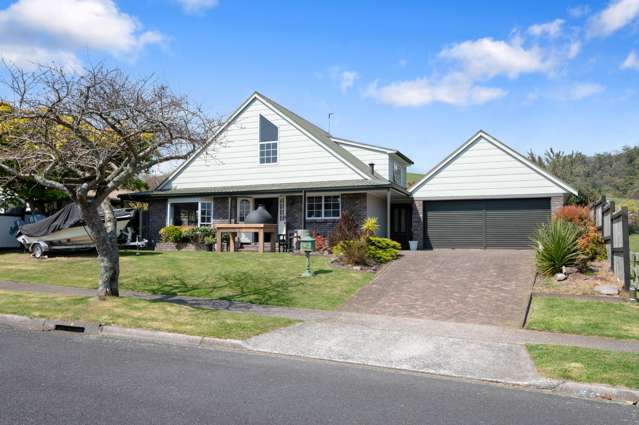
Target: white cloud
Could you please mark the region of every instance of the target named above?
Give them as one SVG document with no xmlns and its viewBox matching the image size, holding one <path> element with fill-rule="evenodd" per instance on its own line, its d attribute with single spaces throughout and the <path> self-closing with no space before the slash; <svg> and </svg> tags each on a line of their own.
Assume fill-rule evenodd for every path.
<svg viewBox="0 0 639 425">
<path fill-rule="evenodd" d="M 112 0 L 19 0 L 0 12 L 0 57 L 21 66 L 29 67 L 39 63 L 55 62 L 72 70 L 80 64 L 75 52 L 79 50 L 93 50 L 105 52 L 117 57 L 133 57 L 146 45 L 163 43 L 164 35 L 154 31 L 142 31 L 140 23 L 133 17 L 120 11 Z"/>
<path fill-rule="evenodd" d="M 543 49 L 537 46 L 527 49 L 523 46 L 521 38 L 516 37 L 509 41 L 497 40 L 490 38 L 485 38 L 459 43 L 444 49 L 439 54 L 440 58 L 455 60 L 459 63 L 466 75 L 473 79 L 488 79 L 500 75 L 505 75 L 509 78 L 513 79 L 524 73 L 546 72 L 551 70 L 553 65 L 549 58 L 545 56 Z"/>
<path fill-rule="evenodd" d="M 565 56 L 569 59 L 573 59 L 580 53 L 582 46 L 581 42 L 579 41 L 573 41 L 567 46 Z"/>
<path fill-rule="evenodd" d="M 571 7 L 567 9 L 567 12 L 570 17 L 575 18 L 580 18 L 590 13 L 590 7 L 587 5 L 576 5 L 578 6 Z"/>
<path fill-rule="evenodd" d="M 579 100 L 595 95 L 604 91 L 605 90 L 605 86 L 595 83 L 578 83 L 569 88 L 563 97 L 567 100 Z"/>
<path fill-rule="evenodd" d="M 461 106 L 482 104 L 496 99 L 505 96 L 506 92 L 499 88 L 476 85 L 461 74 L 451 74 L 440 80 L 434 81 L 424 78 L 414 80 L 394 82 L 380 87 L 377 81 L 371 84 L 366 92 L 366 96 L 375 98 L 384 103 L 400 107 L 416 107 L 438 102 Z"/>
<path fill-rule="evenodd" d="M 219 4 L 218 0 L 177 0 L 180 4 L 185 13 L 192 14 L 201 13 L 209 9 L 215 8 Z"/>
<path fill-rule="evenodd" d="M 614 0 L 602 11 L 590 19 L 588 25 L 588 35 L 592 37 L 604 37 L 613 33 L 629 24 L 639 16 L 639 0 Z"/>
<path fill-rule="evenodd" d="M 355 83 L 359 78 L 359 74 L 353 70 L 345 70 L 338 66 L 332 66 L 329 70 L 329 74 L 331 79 L 339 84 L 340 90 L 344 93 L 353 87 Z"/>
<path fill-rule="evenodd" d="M 620 66 L 621 69 L 639 70 L 639 56 L 633 51 L 631 51 Z"/>
<path fill-rule="evenodd" d="M 561 32 L 564 21 L 563 19 L 556 19 L 549 22 L 531 25 L 528 29 L 528 33 L 532 35 L 537 37 L 546 36 L 553 38 L 558 36 Z"/>
</svg>

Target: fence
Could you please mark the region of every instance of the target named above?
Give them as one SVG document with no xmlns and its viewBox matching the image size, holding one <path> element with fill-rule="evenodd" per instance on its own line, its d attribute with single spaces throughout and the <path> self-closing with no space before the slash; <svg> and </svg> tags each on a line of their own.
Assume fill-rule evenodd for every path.
<svg viewBox="0 0 639 425">
<path fill-rule="evenodd" d="M 605 197 L 590 207 L 590 215 L 595 224 L 602 235 L 605 243 L 609 267 L 615 274 L 619 281 L 623 283 L 625 290 L 629 290 L 631 281 L 629 236 L 628 219 L 628 211 L 626 207 L 616 211 L 614 202 L 607 201 Z"/>
</svg>

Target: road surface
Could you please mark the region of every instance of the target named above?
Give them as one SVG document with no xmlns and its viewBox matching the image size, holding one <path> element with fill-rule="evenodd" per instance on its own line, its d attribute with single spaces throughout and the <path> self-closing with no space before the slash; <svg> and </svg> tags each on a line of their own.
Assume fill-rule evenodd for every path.
<svg viewBox="0 0 639 425">
<path fill-rule="evenodd" d="M 139 423 L 170 424 L 435 424 L 635 424 L 639 423 L 639 408 L 626 405 L 577 399 L 538 392 L 342 364 L 230 351 L 166 346 L 56 332 L 45 333 L 16 330 L 0 326 L 0 424 L 135 424 Z"/>
</svg>

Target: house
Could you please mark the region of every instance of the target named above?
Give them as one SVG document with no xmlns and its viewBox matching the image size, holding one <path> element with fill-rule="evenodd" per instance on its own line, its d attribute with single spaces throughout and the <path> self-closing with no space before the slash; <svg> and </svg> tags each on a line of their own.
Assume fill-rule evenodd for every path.
<svg viewBox="0 0 639 425">
<path fill-rule="evenodd" d="M 159 229 L 169 224 L 202 226 L 243 221 L 247 214 L 261 204 L 276 218 L 279 233 L 287 233 L 297 229 L 307 229 L 328 236 L 346 211 L 360 221 L 369 216 L 377 217 L 380 225 L 379 235 L 389 237 L 407 246 L 408 240 L 416 240 L 425 248 L 454 247 L 521 247 L 529 245 L 528 236 L 534 226 L 549 219 L 551 209 L 562 205 L 567 194 L 576 192 L 488 134 L 481 131 L 450 155 L 409 190 L 406 186 L 406 168 L 414 163 L 398 150 L 336 137 L 256 91 L 227 119 L 214 137 L 214 141 L 187 160 L 153 191 L 128 194 L 125 198 L 149 203 L 148 239 L 157 242 Z M 251 243 L 252 234 L 242 234 L 242 242 Z"/>
</svg>

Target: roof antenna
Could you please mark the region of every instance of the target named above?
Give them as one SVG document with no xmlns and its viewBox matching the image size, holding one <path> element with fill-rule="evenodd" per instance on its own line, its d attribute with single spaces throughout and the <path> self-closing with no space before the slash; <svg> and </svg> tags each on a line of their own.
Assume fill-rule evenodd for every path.
<svg viewBox="0 0 639 425">
<path fill-rule="evenodd" d="M 329 113 L 328 114 L 328 133 L 331 134 L 331 118 L 334 114 L 331 112 Z"/>
</svg>

